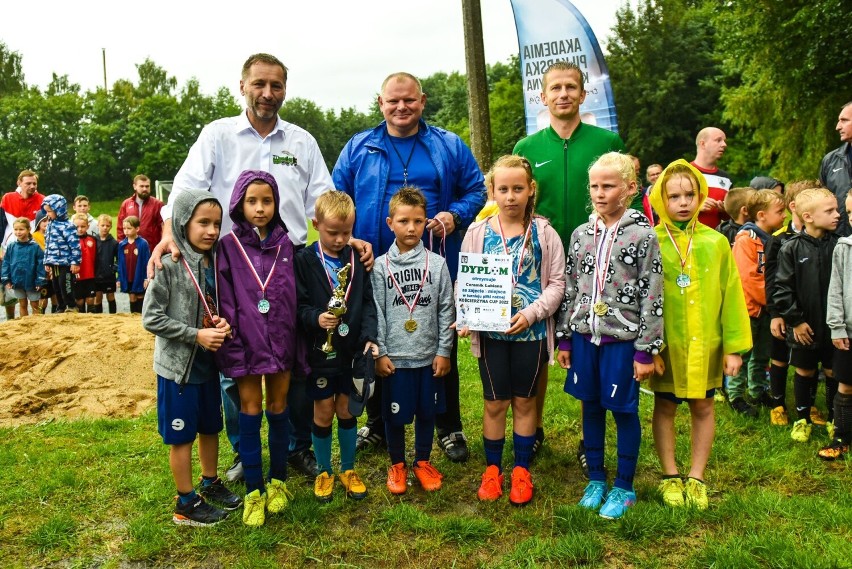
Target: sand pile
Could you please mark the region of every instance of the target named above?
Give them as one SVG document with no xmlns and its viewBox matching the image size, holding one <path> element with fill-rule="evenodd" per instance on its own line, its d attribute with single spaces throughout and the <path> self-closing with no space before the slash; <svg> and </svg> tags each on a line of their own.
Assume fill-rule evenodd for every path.
<svg viewBox="0 0 852 569">
<path fill-rule="evenodd" d="M 0 324 L 0 426 L 34 423 L 50 418 L 135 417 L 156 405 L 156 382 L 152 368 L 154 337 L 142 328 L 140 315 L 120 314 L 58 314 L 41 316 L 32 316 Z"/>
</svg>

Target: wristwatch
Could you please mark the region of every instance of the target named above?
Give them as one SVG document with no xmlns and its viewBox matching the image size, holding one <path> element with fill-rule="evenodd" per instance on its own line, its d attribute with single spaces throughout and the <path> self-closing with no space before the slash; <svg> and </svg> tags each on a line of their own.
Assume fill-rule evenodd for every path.
<svg viewBox="0 0 852 569">
<path fill-rule="evenodd" d="M 456 229 L 460 229 L 462 221 L 460 215 L 454 211 L 450 211 Z"/>
</svg>

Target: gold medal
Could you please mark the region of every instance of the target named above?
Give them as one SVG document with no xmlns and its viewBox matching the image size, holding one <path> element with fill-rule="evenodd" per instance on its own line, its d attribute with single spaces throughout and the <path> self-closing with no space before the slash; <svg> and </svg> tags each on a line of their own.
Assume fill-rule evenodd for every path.
<svg viewBox="0 0 852 569">
<path fill-rule="evenodd" d="M 522 304 L 522 300 L 520 295 L 518 294 L 513 294 L 512 297 L 512 307 L 517 308 L 519 309 L 523 307 Z"/>
<path fill-rule="evenodd" d="M 609 309 L 608 305 L 602 301 L 597 301 L 593 306 L 593 311 L 596 315 L 601 316 L 605 316 Z"/>
<path fill-rule="evenodd" d="M 416 330 L 418 326 L 416 321 L 412 318 L 409 318 L 409 319 L 405 321 L 404 326 L 405 330 L 410 333 L 412 333 Z"/>
</svg>

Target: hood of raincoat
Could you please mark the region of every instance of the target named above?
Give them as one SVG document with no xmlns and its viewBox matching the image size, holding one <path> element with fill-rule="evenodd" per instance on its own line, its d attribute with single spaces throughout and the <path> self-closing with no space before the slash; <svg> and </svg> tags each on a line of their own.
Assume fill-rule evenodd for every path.
<svg viewBox="0 0 852 569">
<path fill-rule="evenodd" d="M 63 220 L 67 220 L 67 200 L 62 195 L 56 194 L 51 194 L 44 198 L 43 204 L 48 206 L 56 213 L 57 219 Z"/>
<path fill-rule="evenodd" d="M 688 224 L 693 226 L 698 223 L 698 216 L 702 206 L 708 195 L 708 188 L 706 180 L 703 174 L 688 162 L 683 159 L 678 159 L 667 166 L 657 180 L 651 190 L 649 198 L 651 205 L 660 218 L 660 223 L 665 223 L 672 227 L 677 227 L 668 214 L 666 205 L 667 199 L 664 195 L 664 183 L 674 175 L 682 173 L 687 175 L 691 174 L 698 182 L 699 202 Z"/>
<path fill-rule="evenodd" d="M 267 239 L 265 245 L 277 244 L 282 236 L 287 232 L 286 226 L 280 216 L 280 194 L 275 178 L 267 172 L 259 170 L 245 170 L 239 176 L 232 191 L 229 209 L 230 218 L 234 222 L 233 233 L 242 240 L 251 239 L 250 235 L 255 234 L 258 244 L 260 240 L 259 234 L 255 228 L 245 217 L 243 213 L 243 202 L 249 186 L 252 182 L 261 181 L 268 184 L 272 189 L 275 207 L 273 217 L 269 224 Z"/>
<path fill-rule="evenodd" d="M 201 255 L 192 248 L 188 239 L 187 226 L 193 215 L 197 206 L 201 203 L 207 201 L 219 202 L 209 191 L 192 189 L 182 192 L 176 196 L 173 204 L 172 217 L 173 239 L 182 255 L 186 257 L 191 267 L 201 259 Z"/>
</svg>

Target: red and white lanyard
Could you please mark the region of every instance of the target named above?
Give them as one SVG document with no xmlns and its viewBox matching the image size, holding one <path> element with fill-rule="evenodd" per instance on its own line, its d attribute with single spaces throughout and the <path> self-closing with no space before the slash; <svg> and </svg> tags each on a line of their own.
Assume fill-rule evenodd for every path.
<svg viewBox="0 0 852 569">
<path fill-rule="evenodd" d="M 518 261 L 518 269 L 511 274 L 513 288 L 520 278 L 523 268 L 523 262 L 526 252 L 527 243 L 531 235 L 533 221 L 532 218 L 525 232 L 521 247 L 520 257 Z M 505 254 L 508 255 L 513 256 L 508 247 L 506 237 L 505 239 L 502 224 L 499 215 L 496 216 L 498 228 Z"/>
<path fill-rule="evenodd" d="M 276 252 L 275 259 L 265 281 L 261 281 L 260 277 L 255 269 L 244 248 L 235 234 L 231 233 L 231 235 L 248 266 L 257 283 L 260 288 L 262 294 L 262 298 L 266 299 L 266 289 L 273 275 L 276 268 L 281 246 L 278 246 Z"/>
<path fill-rule="evenodd" d="M 603 264 L 601 267 L 601 253 L 605 245 L 608 232 L 605 226 L 601 239 L 600 246 L 598 243 L 598 228 L 599 222 L 603 223 L 602 219 L 596 218 L 594 222 L 594 228 L 593 241 L 596 253 L 595 255 L 594 276 L 596 287 L 596 298 L 602 296 L 606 281 L 612 253 L 621 219 L 615 225 L 610 233 L 609 246 L 603 259 Z"/>
<path fill-rule="evenodd" d="M 689 256 L 690 255 L 693 242 L 694 232 L 694 224 L 690 235 L 685 255 L 681 255 L 681 252 L 674 238 L 669 229 L 668 224 L 664 224 L 664 227 L 667 234 L 672 243 L 679 258 L 681 268 L 680 273 L 685 275 L 685 266 Z"/>
<path fill-rule="evenodd" d="M 215 316 L 213 311 L 208 304 L 202 291 L 199 283 L 193 272 L 189 266 L 184 256 L 181 256 L 181 260 L 189 275 L 193 283 L 205 312 L 212 323 L 215 325 Z"/>
<path fill-rule="evenodd" d="M 324 254 L 321 243 L 317 240 L 318 254 L 329 283 L 330 289 L 334 292 L 335 287 L 327 267 Z M 348 302 L 349 297 L 353 281 L 354 267 L 355 267 L 354 258 L 354 249 L 350 249 L 350 269 L 351 271 L 349 280 L 344 297 L 344 302 Z"/>
<path fill-rule="evenodd" d="M 409 313 L 409 320 L 413 319 L 413 312 L 416 307 L 425 283 L 429 273 L 429 254 L 426 252 L 426 260 L 424 273 L 416 294 L 412 302 L 409 304 L 398 282 L 394 276 L 390 266 L 389 255 L 385 255 L 386 267 L 390 278 L 396 290 L 399 294 L 402 300 L 408 309 Z"/>
<path fill-rule="evenodd" d="M 437 218 L 433 218 L 433 220 L 441 224 L 442 228 L 442 235 L 439 243 L 438 254 L 446 259 L 446 247 L 445 243 L 446 239 L 446 226 L 443 221 Z M 433 244 L 434 238 L 434 229 L 431 229 L 429 239 L 429 250 L 432 251 Z"/>
</svg>

